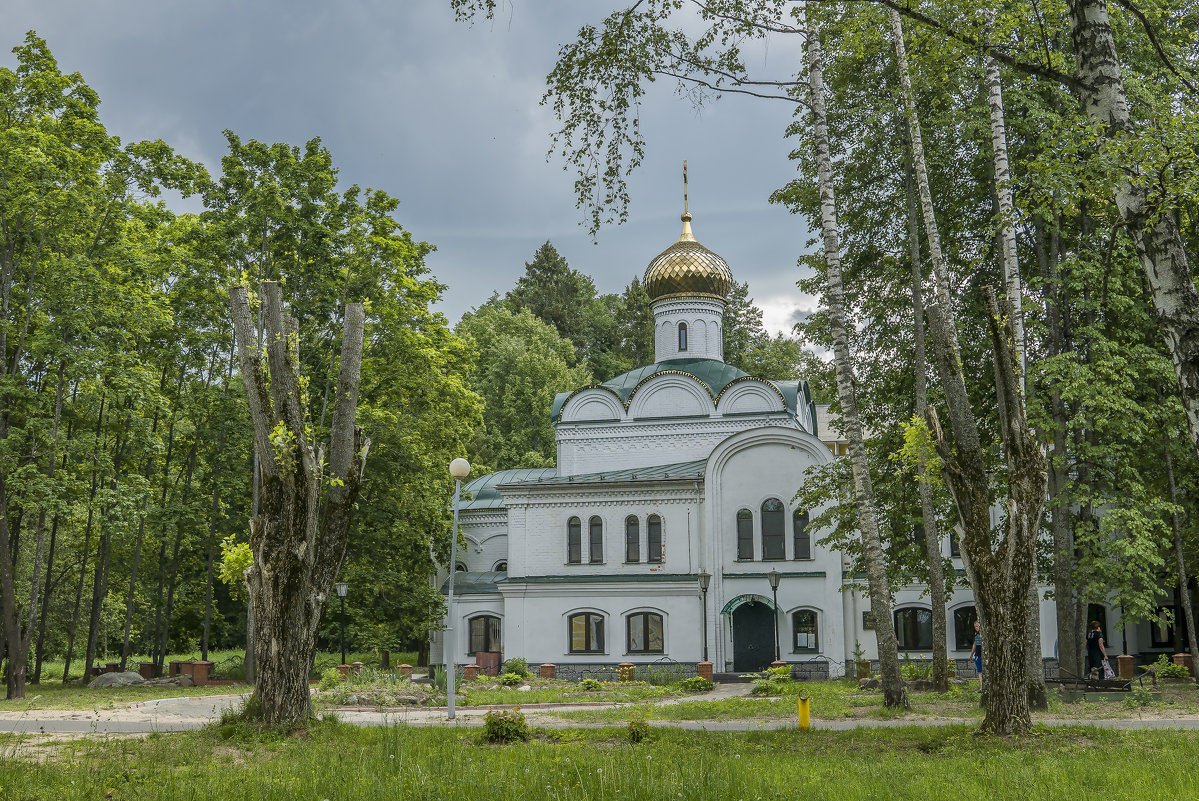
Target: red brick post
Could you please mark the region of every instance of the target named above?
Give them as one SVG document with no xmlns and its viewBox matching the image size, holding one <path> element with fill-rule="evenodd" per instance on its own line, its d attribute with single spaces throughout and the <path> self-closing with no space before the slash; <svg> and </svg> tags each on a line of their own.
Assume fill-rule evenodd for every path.
<svg viewBox="0 0 1199 801">
<path fill-rule="evenodd" d="M 213 663 L 210 661 L 196 661 L 192 668 L 192 676 L 195 685 L 200 686 L 208 684 L 209 677 Z"/>
<path fill-rule="evenodd" d="M 111 673 L 120 671 L 120 662 L 107 662 L 106 665 L 106 672 Z"/>
<path fill-rule="evenodd" d="M 343 665 L 345 664 L 336 666 L 338 671 L 341 675 L 343 681 L 347 680 L 349 675 L 350 667 L 349 665 Z"/>
<path fill-rule="evenodd" d="M 154 662 L 141 662 L 139 665 L 139 673 L 144 680 L 150 680 L 154 678 L 154 670 L 155 666 Z"/>
<path fill-rule="evenodd" d="M 1132 679 L 1135 672 L 1134 659 L 1131 655 L 1125 654 L 1117 655 L 1118 669 L 1118 677 L 1121 679 Z"/>
<path fill-rule="evenodd" d="M 786 667 L 787 663 L 781 660 L 774 660 L 770 665 L 771 668 Z"/>
<path fill-rule="evenodd" d="M 352 663 L 351 668 L 355 674 L 361 674 L 363 669 L 363 663 L 359 661 Z"/>
<path fill-rule="evenodd" d="M 713 664 L 709 661 L 702 661 L 697 664 L 697 675 L 709 681 L 712 681 L 713 671 Z"/>
<path fill-rule="evenodd" d="M 555 678 L 556 668 L 555 664 L 551 663 L 544 663 L 539 666 L 539 674 L 542 679 L 551 679 Z"/>
<path fill-rule="evenodd" d="M 413 669 L 411 665 L 405 663 L 400 665 L 399 669 L 401 676 L 405 679 L 411 679 Z"/>
<path fill-rule="evenodd" d="M 478 676 L 479 669 L 479 665 L 475 664 L 469 664 L 464 666 L 464 682 L 470 682 L 476 680 Z"/>
<path fill-rule="evenodd" d="M 1190 653 L 1177 653 L 1172 656 L 1172 660 L 1175 665 L 1184 666 L 1190 675 L 1194 677 L 1195 673 L 1192 658 Z"/>
<path fill-rule="evenodd" d="M 635 665 L 630 662 L 621 662 L 618 666 L 618 677 L 621 682 L 628 682 L 633 680 Z"/>
<path fill-rule="evenodd" d="M 181 670 L 180 666 L 184 663 L 181 662 L 183 661 L 173 660 L 169 662 L 169 670 L 168 675 L 173 677 L 180 674 Z"/>
</svg>

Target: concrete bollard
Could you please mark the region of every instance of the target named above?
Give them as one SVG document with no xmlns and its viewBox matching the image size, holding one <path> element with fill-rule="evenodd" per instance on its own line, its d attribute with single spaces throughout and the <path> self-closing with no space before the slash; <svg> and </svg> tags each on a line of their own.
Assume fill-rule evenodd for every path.
<svg viewBox="0 0 1199 801">
<path fill-rule="evenodd" d="M 556 670 L 556 666 L 552 663 L 544 663 L 539 666 L 539 674 L 542 679 L 551 679 L 555 678 Z"/>
</svg>

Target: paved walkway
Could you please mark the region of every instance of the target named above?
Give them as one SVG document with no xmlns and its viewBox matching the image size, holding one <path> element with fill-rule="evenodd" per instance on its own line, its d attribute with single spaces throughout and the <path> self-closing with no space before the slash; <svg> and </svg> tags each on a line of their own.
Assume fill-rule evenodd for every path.
<svg viewBox="0 0 1199 801">
<path fill-rule="evenodd" d="M 234 695 L 168 698 L 143 702 L 114 709 L 81 711 L 35 710 L 20 712 L 0 712 L 0 732 L 42 735 L 139 734 L 196 730 L 218 720 L 222 712 L 240 705 L 247 695 Z M 458 708 L 455 721 L 447 721 L 445 708 L 414 708 L 380 711 L 358 708 L 342 708 L 333 710 L 342 721 L 359 726 L 387 726 L 392 725 L 478 727 L 491 706 Z M 1111 719 L 1086 720 L 1072 719 L 1045 719 L 1038 722 L 1050 726 L 1090 726 L 1121 730 L 1148 729 L 1199 729 L 1199 716 L 1175 718 Z M 648 721 L 654 726 L 710 731 L 746 731 L 797 728 L 795 719 Z M 867 719 L 837 720 L 812 720 L 814 730 L 847 730 L 861 728 L 887 728 L 909 726 L 939 726 L 977 723 L 976 719 L 940 719 L 923 718 L 889 720 Z M 522 704 L 531 725 L 544 728 L 573 728 L 609 725 L 568 720 L 543 714 L 551 710 L 604 707 L 609 708 L 632 707 L 640 704 Z M 749 684 L 720 684 L 701 700 L 714 700 L 749 695 Z M 670 699 L 655 703 L 665 706 L 692 698 Z"/>
</svg>

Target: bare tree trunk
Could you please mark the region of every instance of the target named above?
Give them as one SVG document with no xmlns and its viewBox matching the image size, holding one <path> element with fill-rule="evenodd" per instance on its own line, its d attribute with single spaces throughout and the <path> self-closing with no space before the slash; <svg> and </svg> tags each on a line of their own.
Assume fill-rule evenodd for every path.
<svg viewBox="0 0 1199 801">
<path fill-rule="evenodd" d="M 932 616 L 933 649 L 932 653 L 934 689 L 938 692 L 948 692 L 948 663 L 946 601 L 946 586 L 944 574 L 944 563 L 935 509 L 924 465 L 919 465 L 917 475 L 918 492 L 920 499 L 925 545 L 929 568 L 929 587 Z M 920 257 L 919 228 L 913 170 L 910 162 L 904 179 L 908 203 L 909 256 L 911 261 L 913 318 L 915 405 L 918 414 L 922 415 L 927 405 L 927 364 L 925 349 L 923 289 L 924 275 Z"/>
<path fill-rule="evenodd" d="M 908 708 L 908 699 L 900 670 L 890 591 L 887 580 L 871 480 L 863 442 L 844 307 L 840 257 L 839 227 L 836 218 L 835 197 L 829 148 L 819 34 L 814 20 L 808 16 L 807 52 L 814 138 L 817 154 L 826 276 L 825 300 L 829 315 L 843 428 L 848 440 L 863 549 L 876 634 L 885 706 Z"/>
<path fill-rule="evenodd" d="M 1150 195 L 1151 179 L 1139 164 L 1124 164 L 1125 178 L 1114 190 L 1114 201 L 1134 243 L 1153 301 L 1159 330 L 1175 367 L 1181 400 L 1185 410 L 1193 449 L 1199 456 L 1199 294 L 1181 239 L 1178 220 L 1171 209 L 1159 209 Z M 1070 0 L 1071 31 L 1076 63 L 1075 74 L 1082 86 L 1081 98 L 1089 116 L 1101 125 L 1103 134 L 1114 139 L 1131 134 L 1131 118 L 1106 0 Z"/>
<path fill-rule="evenodd" d="M 247 715 L 274 727 L 302 724 L 312 716 L 307 682 L 317 631 L 328 593 L 342 563 L 369 443 L 354 423 L 363 347 L 364 310 L 360 303 L 347 306 L 340 367 L 330 437 L 326 513 L 321 520 L 324 448 L 314 449 L 306 429 L 304 396 L 298 371 L 297 334 L 293 321 L 285 320 L 281 289 L 276 281 L 261 284 L 265 329 L 266 364 L 260 356 L 245 286 L 231 288 L 230 299 L 243 383 L 246 391 L 262 485 L 262 512 L 251 520 L 250 544 L 255 560 L 246 573 L 254 619 L 256 672 L 254 694 L 247 707 Z"/>
</svg>

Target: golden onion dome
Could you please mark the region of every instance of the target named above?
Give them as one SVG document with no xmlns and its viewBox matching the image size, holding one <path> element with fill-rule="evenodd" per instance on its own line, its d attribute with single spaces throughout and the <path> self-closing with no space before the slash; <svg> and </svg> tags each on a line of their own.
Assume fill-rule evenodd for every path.
<svg viewBox="0 0 1199 801">
<path fill-rule="evenodd" d="M 691 230 L 691 215 L 686 212 L 682 216 L 683 230 L 677 241 L 651 261 L 645 273 L 644 284 L 651 302 L 678 297 L 698 297 L 726 301 L 733 282 L 731 270 L 723 258 L 706 248 L 696 240 Z"/>
</svg>

